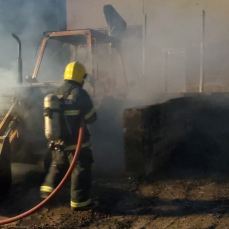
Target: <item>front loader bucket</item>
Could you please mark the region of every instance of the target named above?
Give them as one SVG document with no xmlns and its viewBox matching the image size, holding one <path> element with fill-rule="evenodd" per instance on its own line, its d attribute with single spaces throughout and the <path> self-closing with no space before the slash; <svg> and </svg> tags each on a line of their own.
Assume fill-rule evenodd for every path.
<svg viewBox="0 0 229 229">
<path fill-rule="evenodd" d="M 4 196 L 8 193 L 12 180 L 11 164 L 10 155 L 10 146 L 9 137 L 0 137 L 0 197 Z"/>
</svg>

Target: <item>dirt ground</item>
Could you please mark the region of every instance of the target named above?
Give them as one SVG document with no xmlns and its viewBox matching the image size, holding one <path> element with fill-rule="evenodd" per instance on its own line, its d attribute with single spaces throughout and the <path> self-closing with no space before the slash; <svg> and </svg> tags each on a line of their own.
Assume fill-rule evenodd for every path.
<svg viewBox="0 0 229 229">
<path fill-rule="evenodd" d="M 57 195 L 54 199 L 38 212 L 20 221 L 0 227 L 1 228 L 21 229 L 28 228 L 82 228 L 121 229 L 134 228 L 138 229 L 151 228 L 155 229 L 170 228 L 189 229 L 193 228 L 210 229 L 229 228 L 229 180 L 227 174 L 195 171 L 193 169 L 181 170 L 170 165 L 166 170 L 150 178 L 130 177 L 126 176 L 112 177 L 94 177 L 92 193 L 92 197 L 99 200 L 100 204 L 99 208 L 93 212 L 89 211 L 83 212 L 72 212 L 69 207 L 69 192 L 70 188 L 67 182 L 65 186 Z M 13 185 L 8 197 L 1 201 L 0 210 L 0 219 L 14 216 L 27 210 L 42 200 L 39 197 L 39 186 L 42 182 L 43 176 L 41 172 L 29 172 L 24 176 L 24 181 Z"/>
</svg>

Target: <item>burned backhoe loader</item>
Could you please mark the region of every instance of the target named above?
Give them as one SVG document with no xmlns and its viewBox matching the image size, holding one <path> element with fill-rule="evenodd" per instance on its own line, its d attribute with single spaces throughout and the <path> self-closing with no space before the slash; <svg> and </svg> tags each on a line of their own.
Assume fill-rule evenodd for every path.
<svg viewBox="0 0 229 229">
<path fill-rule="evenodd" d="M 45 32 L 40 48 L 34 71 L 32 76 L 27 76 L 22 84 L 22 69 L 20 39 L 14 35 L 19 45 L 18 66 L 18 83 L 21 85 L 16 88 L 6 89 L 6 95 L 4 95 L 3 89 L 0 93 L 0 98 L 6 98 L 10 101 L 3 100 L 6 105 L 13 104 L 4 110 L 3 118 L 0 124 L 0 185 L 2 194 L 6 194 L 11 182 L 11 175 L 10 162 L 14 161 L 22 163 L 38 163 L 38 161 L 44 160 L 47 147 L 47 140 L 45 139 L 43 125 L 43 98 L 61 83 L 64 67 L 71 61 L 79 61 L 85 65 L 88 73 L 87 81 L 84 86 L 93 99 L 95 106 L 105 108 L 101 104 L 105 101 L 109 106 L 111 117 L 104 118 L 100 115 L 100 122 L 108 121 L 108 125 L 112 117 L 117 117 L 114 100 L 126 98 L 128 91 L 128 82 L 125 71 L 123 67 L 122 56 L 119 36 L 126 30 L 126 23 L 117 13 L 110 5 L 103 9 L 110 29 L 100 29 L 96 30 L 90 29 L 49 32 Z M 104 115 L 109 113 L 101 111 Z M 118 21 L 113 19 L 118 17 Z M 108 151 L 107 155 L 112 155 Z M 104 123 L 100 125 L 105 127 Z"/>
</svg>

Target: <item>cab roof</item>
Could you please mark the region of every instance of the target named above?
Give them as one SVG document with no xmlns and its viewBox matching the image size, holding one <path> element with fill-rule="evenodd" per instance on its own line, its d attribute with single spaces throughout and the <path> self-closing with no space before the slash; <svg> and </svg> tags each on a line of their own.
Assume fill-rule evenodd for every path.
<svg viewBox="0 0 229 229">
<path fill-rule="evenodd" d="M 117 44 L 121 41 L 119 39 L 112 37 L 108 35 L 106 30 L 99 30 L 87 29 L 84 29 L 80 30 L 71 30 L 63 31 L 45 32 L 44 34 L 46 37 L 50 37 L 50 39 L 58 40 L 59 41 L 73 45 L 75 45 L 75 46 L 87 44 L 87 39 L 91 37 L 91 41 L 94 40 L 95 40 L 96 43 L 101 44 L 108 43 Z"/>
</svg>

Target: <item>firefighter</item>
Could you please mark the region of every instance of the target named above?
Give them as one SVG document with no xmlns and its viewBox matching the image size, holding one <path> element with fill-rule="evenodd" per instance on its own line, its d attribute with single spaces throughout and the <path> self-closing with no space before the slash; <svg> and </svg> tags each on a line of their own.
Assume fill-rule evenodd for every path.
<svg viewBox="0 0 229 229">
<path fill-rule="evenodd" d="M 60 182 L 65 174 L 73 158 L 76 147 L 81 118 L 84 117 L 86 124 L 90 124 L 96 121 L 97 118 L 95 109 L 91 100 L 87 92 L 83 88 L 84 81 L 87 75 L 85 67 L 79 62 L 72 62 L 66 66 L 64 74 L 65 83 L 52 93 L 62 100 L 60 108 L 64 114 L 61 120 L 61 139 L 63 147 L 58 150 L 52 150 L 52 163 L 50 167 L 48 175 L 47 175 L 43 184 L 40 188 L 41 197 L 46 198 Z M 93 161 L 93 157 L 91 149 L 90 136 L 88 129 L 85 124 L 84 139 L 83 137 L 82 147 L 77 162 L 71 175 L 71 200 L 70 204 L 72 210 L 85 210 L 95 208 L 98 204 L 98 203 L 90 199 L 91 179 L 91 168 Z"/>
</svg>

